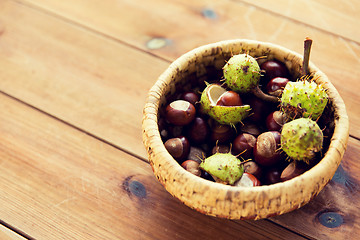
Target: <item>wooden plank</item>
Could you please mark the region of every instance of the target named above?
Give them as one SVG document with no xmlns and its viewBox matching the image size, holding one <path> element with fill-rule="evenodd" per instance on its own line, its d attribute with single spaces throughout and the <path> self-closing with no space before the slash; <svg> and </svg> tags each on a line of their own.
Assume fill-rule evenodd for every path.
<svg viewBox="0 0 360 240">
<path fill-rule="evenodd" d="M 2 111 L 0 118 L 0 211 L 1 220 L 37 239 L 199 239 L 199 237 L 206 239 L 304 239 L 304 238 L 268 221 L 241 221 L 237 222 L 205 216 L 192 210 L 170 196 L 152 174 L 151 168 L 148 164 L 90 136 L 6 96 L 0 94 L 0 107 Z"/>
<path fill-rule="evenodd" d="M 142 112 L 147 91 L 153 84 L 162 71 L 167 67 L 168 63 L 123 45 L 117 42 L 68 24 L 60 20 L 10 1 L 0 1 L 0 21 L 3 27 L 3 32 L 0 36 L 0 89 L 9 94 L 91 133 L 105 140 L 116 144 L 138 156 L 146 157 L 145 150 L 142 144 L 141 128 Z"/>
<path fill-rule="evenodd" d="M 0 223 L 0 239 L 5 240 L 24 240 L 25 238 L 13 231 L 6 227 Z"/>
<path fill-rule="evenodd" d="M 264 10 L 272 12 L 278 15 L 284 16 L 298 22 L 310 25 L 315 28 L 338 35 L 344 38 L 360 43 L 360 33 L 352 28 L 358 25 L 360 18 L 359 12 L 360 8 L 358 1 L 354 0 L 345 1 L 339 4 L 339 1 L 333 0 L 321 0 L 291 1 L 285 0 L 273 1 L 259 0 L 255 1 L 247 0 L 234 0 L 240 2 L 245 2 L 250 5 Z"/>
<path fill-rule="evenodd" d="M 50 14 L 63 17 L 80 25 L 111 37 L 157 55 L 170 61 L 187 51 L 201 45 L 225 39 L 239 38 L 246 38 L 273 42 L 298 52 L 302 53 L 304 36 L 311 36 L 314 40 L 311 60 L 327 74 L 344 99 L 349 111 L 351 125 L 350 130 L 353 136 L 360 137 L 360 108 L 356 107 L 360 104 L 360 86 L 357 77 L 360 73 L 360 69 L 356 67 L 359 63 L 360 49 L 359 45 L 335 35 L 324 32 L 257 8 L 236 2 L 202 0 L 186 2 L 157 0 L 151 1 L 120 1 L 104 0 L 100 6 L 96 0 L 74 0 L 71 5 L 63 1 L 21 0 L 22 3 Z M 56 112 L 56 109 L 50 108 L 44 104 L 64 105 L 61 99 L 57 99 L 54 86 L 47 84 L 48 95 L 54 96 L 45 102 L 35 96 L 42 96 L 43 86 L 39 85 L 32 87 L 38 92 L 30 97 L 26 97 L 29 93 L 24 87 L 24 82 L 15 80 L 20 84 L 13 83 L 9 86 L 0 85 L 0 88 L 7 92 L 50 112 L 89 131 L 96 131 L 98 135 L 118 145 L 118 139 L 97 129 L 97 125 L 82 121 L 86 116 L 82 106 L 79 113 L 85 114 L 80 121 L 69 114 Z M 55 20 L 32 23 L 28 28 L 34 26 L 38 32 L 35 41 L 44 45 L 46 41 L 53 41 L 54 36 L 62 36 L 66 39 L 57 39 L 59 45 L 68 38 L 72 39 L 80 37 L 73 33 L 72 27 Z M 155 80 L 157 75 L 167 64 L 158 63 L 163 67 L 154 69 L 149 66 L 149 62 L 137 63 L 137 71 L 141 73 L 148 87 Z M 23 12 L 23 8 L 13 6 L 3 17 L 5 23 L 17 28 L 24 28 L 22 21 L 14 22 L 12 18 L 12 12 Z M 117 61 L 100 50 L 97 45 L 88 46 L 91 52 L 106 56 L 106 64 Z M 27 22 L 31 22 L 45 16 L 29 10 L 25 16 Z M 8 44 L 10 49 L 14 44 L 23 45 L 22 38 L 17 38 Z M 65 82 L 68 77 L 63 74 L 72 70 L 66 70 L 55 74 Z M 131 76 L 134 69 L 125 67 L 118 70 Z M 17 60 L 20 65 L 26 65 L 26 58 L 20 56 Z M 89 78 L 98 88 L 103 84 L 97 79 Z M 137 62 L 134 54 L 129 54 L 128 62 Z M 85 62 L 89 65 L 88 54 L 85 59 L 79 59 L 75 62 Z M 137 92 L 139 96 L 145 97 L 146 93 L 145 89 Z M 58 52 L 54 49 L 54 55 L 63 56 L 64 52 Z M 92 38 L 86 42 L 99 41 L 95 37 L 86 36 Z M 46 29 L 46 34 L 42 31 L 49 25 L 54 26 L 50 29 Z M 78 87 L 77 82 L 72 79 L 71 84 Z M 158 38 L 154 45 L 148 43 Z M 18 32 L 16 36 L 28 36 Z M 43 59 L 38 59 L 38 64 L 42 64 Z M 148 71 L 157 73 L 148 76 Z M 119 48 L 112 48 L 114 53 Z M 64 68 L 69 67 L 64 61 Z M 3 38 L 9 37 L 5 32 Z M 38 73 L 43 76 L 49 73 Z M 26 57 L 33 54 L 25 53 Z M 300 9 L 300 14 L 306 14 Z M 49 36 L 45 40 L 42 36 Z M 77 54 L 72 50 L 71 54 Z M 81 88 L 85 84 L 80 83 Z M 134 106 L 141 107 L 135 103 Z"/>
</svg>

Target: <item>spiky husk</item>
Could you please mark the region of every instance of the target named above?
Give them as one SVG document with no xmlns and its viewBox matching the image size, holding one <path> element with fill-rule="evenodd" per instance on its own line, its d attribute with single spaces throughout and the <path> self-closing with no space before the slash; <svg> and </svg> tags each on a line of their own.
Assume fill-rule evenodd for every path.
<svg viewBox="0 0 360 240">
<path fill-rule="evenodd" d="M 310 81 L 305 79 L 303 79 L 296 82 L 289 82 L 285 87 L 281 97 L 281 110 L 291 119 L 299 117 L 311 117 L 311 119 L 315 120 L 319 118 L 323 112 L 328 101 L 328 96 L 325 89 L 314 81 Z"/>
<path fill-rule="evenodd" d="M 200 164 L 200 168 L 207 172 L 218 179 L 225 183 L 232 185 L 241 177 L 244 171 L 243 165 L 242 165 L 240 160 L 236 157 L 230 153 L 217 153 L 207 158 Z"/>
<path fill-rule="evenodd" d="M 317 152 L 321 151 L 323 143 L 323 134 L 320 128 L 317 123 L 309 118 L 300 118 L 291 121 L 283 125 L 281 133 L 281 148 L 291 159 L 299 161 L 303 161 L 307 163 L 314 158 Z"/>
<path fill-rule="evenodd" d="M 208 84 L 207 86 L 202 93 L 201 97 L 200 102 L 202 109 L 203 112 L 207 114 L 216 121 L 221 124 L 229 125 L 233 126 L 240 122 L 249 115 L 251 109 L 249 105 L 237 106 L 219 106 L 210 100 L 209 91 L 209 89 L 215 85 L 216 84 Z"/>
<path fill-rule="evenodd" d="M 247 54 L 239 54 L 231 57 L 228 61 L 223 68 L 223 72 L 226 84 L 230 88 L 235 91 L 243 93 L 250 92 L 253 88 L 257 86 L 260 80 L 260 68 L 255 58 Z"/>
<path fill-rule="evenodd" d="M 240 122 L 249 115 L 250 110 L 250 106 L 249 105 L 245 105 L 243 106 L 210 106 L 210 111 L 208 112 L 209 116 L 221 124 L 229 125 L 233 126 Z"/>
</svg>

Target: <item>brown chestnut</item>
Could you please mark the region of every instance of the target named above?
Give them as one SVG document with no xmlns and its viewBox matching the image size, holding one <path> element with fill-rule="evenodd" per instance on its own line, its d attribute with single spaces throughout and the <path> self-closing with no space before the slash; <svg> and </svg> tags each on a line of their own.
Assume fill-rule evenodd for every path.
<svg viewBox="0 0 360 240">
<path fill-rule="evenodd" d="M 184 126 L 179 126 L 171 124 L 168 124 L 168 125 L 167 129 L 169 134 L 169 138 L 172 138 L 181 136 L 185 135 L 183 134 L 184 130 Z"/>
<path fill-rule="evenodd" d="M 234 136 L 234 130 L 231 126 L 227 125 L 223 125 L 216 122 L 213 122 L 212 126 L 211 124 L 211 132 L 210 137 L 211 141 L 220 143 L 224 143 L 230 141 Z"/>
<path fill-rule="evenodd" d="M 281 111 L 277 110 L 269 114 L 266 119 L 266 126 L 269 131 L 280 131 L 282 127 L 286 122 L 284 113 Z"/>
<path fill-rule="evenodd" d="M 306 166 L 306 163 L 292 161 L 282 172 L 280 177 L 281 181 L 286 181 L 291 179 L 295 177 L 300 175 L 305 172 L 308 166 Z"/>
<path fill-rule="evenodd" d="M 172 102 L 166 107 L 165 112 L 166 120 L 171 123 L 175 125 L 181 126 L 189 124 L 195 117 L 196 115 L 196 111 L 194 105 L 187 101 L 183 100 L 176 100 Z"/>
<path fill-rule="evenodd" d="M 259 179 L 261 178 L 262 174 L 262 170 L 260 166 L 254 161 L 248 161 L 243 164 L 244 169 L 244 173 L 245 172 L 249 173 L 253 175 Z"/>
<path fill-rule="evenodd" d="M 229 153 L 230 151 L 230 147 L 227 145 L 217 145 L 212 148 L 212 152 L 211 152 L 212 154 L 221 153 Z"/>
<path fill-rule="evenodd" d="M 164 144 L 165 147 L 172 157 L 178 161 L 181 162 L 187 157 L 190 151 L 190 144 L 187 138 L 183 136 L 179 136 L 181 137 L 172 138 L 167 140 Z"/>
<path fill-rule="evenodd" d="M 184 168 L 184 169 L 197 176 L 201 176 L 201 171 L 199 167 L 200 163 L 196 161 L 192 160 L 187 160 L 185 161 L 180 165 Z"/>
<path fill-rule="evenodd" d="M 199 144 L 203 143 L 207 140 L 210 133 L 210 131 L 208 123 L 203 118 L 199 117 L 195 117 L 195 118 L 190 124 L 187 130 L 187 136 L 190 141 L 191 142 L 195 144 Z"/>
<path fill-rule="evenodd" d="M 266 89 L 268 94 L 273 96 L 280 97 L 286 85 L 289 81 L 289 79 L 282 77 L 276 77 L 272 79 L 271 79 L 266 86 Z"/>
<path fill-rule="evenodd" d="M 269 184 L 267 185 L 274 184 L 280 182 L 281 182 L 280 175 L 281 175 L 281 171 L 277 168 L 272 168 L 267 171 L 266 172 L 264 178 L 265 176 L 265 184 Z"/>
<path fill-rule="evenodd" d="M 246 133 L 241 133 L 235 138 L 232 144 L 232 151 L 233 155 L 237 155 L 241 153 L 242 153 L 240 156 L 245 159 L 252 158 L 253 150 L 254 147 L 256 142 L 256 137 L 253 136 L 253 135 Z"/>
<path fill-rule="evenodd" d="M 265 132 L 258 136 L 257 139 L 256 143 L 253 150 L 254 158 L 255 161 L 259 164 L 265 166 L 269 166 L 274 165 L 280 162 L 283 158 L 283 157 L 279 150 L 280 146 L 280 143 L 281 135 L 279 132 L 275 131 L 268 131 L 270 132 Z"/>
<path fill-rule="evenodd" d="M 209 173 L 205 171 L 201 171 L 201 177 L 205 179 L 210 181 L 215 182 L 215 180 L 211 175 L 210 173 L 209 175 Z"/>
<path fill-rule="evenodd" d="M 196 161 L 200 163 L 201 163 L 202 159 L 205 159 L 206 157 L 206 153 L 201 148 L 192 146 L 191 145 L 189 154 L 187 158 L 187 159 Z"/>
<path fill-rule="evenodd" d="M 289 72 L 287 68 L 284 63 L 281 62 L 276 60 L 268 60 L 260 65 L 261 71 L 262 69 L 265 73 L 263 78 L 267 81 L 267 82 L 276 77 L 287 77 L 289 76 Z"/>
<path fill-rule="evenodd" d="M 223 106 L 242 106 L 243 104 L 240 95 L 234 91 L 228 91 L 224 93 L 223 93 L 219 98 L 216 104 L 216 105 Z"/>
<path fill-rule="evenodd" d="M 169 137 L 169 135 L 168 124 L 164 118 L 160 118 L 158 122 L 158 127 L 160 135 L 163 141 L 167 140 Z"/>
<path fill-rule="evenodd" d="M 187 91 L 183 93 L 182 93 L 180 97 L 181 100 L 184 100 L 189 102 L 195 106 L 199 101 L 200 99 L 199 95 L 192 91 Z"/>
<path fill-rule="evenodd" d="M 240 127 L 241 132 L 250 134 L 256 137 L 262 133 L 262 131 L 256 124 L 249 122 L 244 122 L 244 125 Z"/>
<path fill-rule="evenodd" d="M 254 97 L 253 97 L 251 98 L 250 98 L 248 103 L 251 107 L 252 110 L 248 118 L 251 122 L 259 123 L 263 123 L 264 119 L 270 111 L 268 110 L 270 109 L 269 106 L 270 104 L 258 98 Z"/>
</svg>

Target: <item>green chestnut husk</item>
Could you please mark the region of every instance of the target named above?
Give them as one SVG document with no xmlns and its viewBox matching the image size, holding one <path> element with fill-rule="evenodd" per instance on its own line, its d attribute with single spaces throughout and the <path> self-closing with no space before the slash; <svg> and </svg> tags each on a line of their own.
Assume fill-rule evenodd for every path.
<svg viewBox="0 0 360 240">
<path fill-rule="evenodd" d="M 249 115 L 251 109 L 250 105 L 236 106 L 222 106 L 216 105 L 217 101 L 223 93 L 227 91 L 226 89 L 217 84 L 208 84 L 202 93 L 201 97 L 200 102 L 202 109 L 202 111 L 221 124 L 233 126 L 240 122 Z"/>
</svg>

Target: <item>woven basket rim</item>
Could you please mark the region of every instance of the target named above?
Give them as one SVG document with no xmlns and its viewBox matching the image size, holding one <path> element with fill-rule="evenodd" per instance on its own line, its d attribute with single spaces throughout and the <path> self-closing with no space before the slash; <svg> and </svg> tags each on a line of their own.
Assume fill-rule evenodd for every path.
<svg viewBox="0 0 360 240">
<path fill-rule="evenodd" d="M 336 117 L 334 133 L 329 147 L 326 153 L 319 163 L 301 175 L 290 180 L 274 184 L 255 187 L 251 188 L 247 187 L 236 187 L 209 181 L 196 176 L 188 172 L 179 165 L 166 150 L 163 144 L 158 130 L 157 123 L 159 100 L 161 96 L 162 88 L 171 82 L 174 74 L 181 69 L 186 68 L 188 61 L 193 60 L 194 56 L 208 54 L 211 49 L 239 44 L 250 45 L 256 45 L 260 44 L 263 47 L 282 52 L 285 52 L 298 58 L 302 59 L 302 55 L 281 46 L 272 43 L 246 39 L 233 39 L 212 43 L 198 47 L 184 54 L 174 61 L 160 76 L 154 86 L 150 89 L 144 110 L 143 121 L 143 140 L 146 147 L 150 147 L 154 156 L 167 164 L 168 169 L 172 169 L 174 176 L 177 175 L 185 178 L 192 182 L 193 185 L 205 185 L 217 192 L 226 194 L 246 191 L 247 194 L 256 196 L 266 192 L 267 194 L 273 191 L 288 192 L 295 184 L 313 179 L 322 179 L 323 176 L 329 175 L 333 175 L 339 165 L 345 150 L 349 134 L 349 123 L 344 102 L 335 88 L 324 73 L 320 70 L 310 61 L 309 67 L 310 71 L 317 74 L 327 90 L 329 96 L 332 100 L 335 107 L 335 115 Z M 254 213 L 256 217 L 250 216 L 246 216 L 243 218 L 254 218 L 256 219 L 266 217 L 275 213 L 271 213 L 263 215 Z M 179 197 L 175 191 L 174 193 L 167 183 L 161 182 L 172 195 Z M 238 219 L 243 217 L 226 215 L 223 217 Z M 191 202 L 180 198 L 185 204 L 192 207 Z M 330 179 L 327 177 L 321 185 L 325 186 Z M 221 214 L 213 214 L 205 211 L 205 213 L 210 215 L 221 216 Z M 150 162 L 154 168 L 153 158 Z M 316 191 L 314 195 L 319 194 Z M 280 214 L 287 211 L 279 212 Z M 199 211 L 203 210 L 195 208 Z"/>
</svg>

